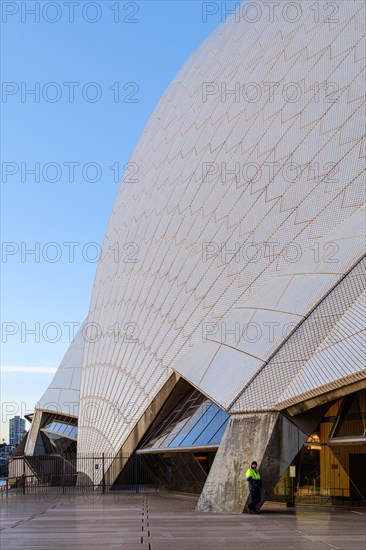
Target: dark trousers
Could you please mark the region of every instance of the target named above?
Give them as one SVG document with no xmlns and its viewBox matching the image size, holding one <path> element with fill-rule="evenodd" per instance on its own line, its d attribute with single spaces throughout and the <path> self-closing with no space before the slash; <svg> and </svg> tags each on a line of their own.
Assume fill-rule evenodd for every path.
<svg viewBox="0 0 366 550">
<path fill-rule="evenodd" d="M 256 506 L 258 505 L 261 499 L 260 489 L 252 489 L 254 490 L 250 490 L 250 495 L 248 507 L 250 511 L 255 511 Z"/>
</svg>

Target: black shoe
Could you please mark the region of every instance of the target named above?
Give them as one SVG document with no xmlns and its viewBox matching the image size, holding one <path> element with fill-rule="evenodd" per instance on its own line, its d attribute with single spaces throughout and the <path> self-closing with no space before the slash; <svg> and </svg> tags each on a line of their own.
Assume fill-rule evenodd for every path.
<svg viewBox="0 0 366 550">
<path fill-rule="evenodd" d="M 249 506 L 248 509 L 249 514 L 253 514 L 253 511 Z"/>
</svg>

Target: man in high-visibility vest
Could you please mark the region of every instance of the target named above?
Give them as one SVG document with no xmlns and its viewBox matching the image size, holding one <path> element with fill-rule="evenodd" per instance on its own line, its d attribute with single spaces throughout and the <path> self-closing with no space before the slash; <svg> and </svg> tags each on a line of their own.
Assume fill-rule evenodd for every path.
<svg viewBox="0 0 366 550">
<path fill-rule="evenodd" d="M 257 469 L 257 462 L 253 461 L 250 468 L 247 469 L 246 474 L 246 478 L 249 484 L 250 499 L 249 500 L 248 509 L 251 514 L 258 513 L 256 507 L 259 503 L 261 499 L 261 477 L 259 472 Z"/>
</svg>

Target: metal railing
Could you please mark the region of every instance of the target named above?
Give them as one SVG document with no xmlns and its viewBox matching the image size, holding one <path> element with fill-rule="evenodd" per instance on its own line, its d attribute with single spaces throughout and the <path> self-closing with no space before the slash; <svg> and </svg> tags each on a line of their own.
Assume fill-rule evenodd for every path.
<svg viewBox="0 0 366 550">
<path fill-rule="evenodd" d="M 11 457 L 9 463 L 9 475 L 0 487 L 2 497 L 17 494 L 45 493 L 49 492 L 72 493 L 100 492 L 104 493 L 110 490 L 129 492 L 142 492 L 164 490 L 164 485 L 149 468 L 145 461 L 137 455 L 116 457 L 103 454 L 99 455 L 76 455 L 72 456 L 52 455 L 28 456 L 26 455 Z M 122 483 L 118 483 L 118 478 L 121 470 L 125 470 Z"/>
<path fill-rule="evenodd" d="M 0 498 L 17 495 L 56 493 L 68 494 L 87 493 L 105 493 L 111 491 L 127 493 L 138 493 L 154 491 L 171 491 L 200 493 L 208 476 L 193 462 L 165 461 L 156 457 L 149 457 L 135 454 L 131 456 L 87 455 L 55 455 L 29 456 L 25 455 L 11 457 L 9 464 L 9 475 L 0 486 Z M 283 483 L 275 487 L 266 497 L 267 501 L 286 503 L 287 507 L 296 504 L 318 504 L 365 506 L 366 502 L 360 492 L 360 498 L 352 498 L 349 489 L 330 487 L 326 488 L 310 485 L 296 487 L 291 483 Z"/>
</svg>

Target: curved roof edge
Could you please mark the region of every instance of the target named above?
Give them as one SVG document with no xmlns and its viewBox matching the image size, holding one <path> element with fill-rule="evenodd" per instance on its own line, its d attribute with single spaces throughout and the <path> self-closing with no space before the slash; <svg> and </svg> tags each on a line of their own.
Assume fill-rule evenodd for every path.
<svg viewBox="0 0 366 550">
<path fill-rule="evenodd" d="M 86 321 L 85 320 L 78 330 L 73 340 L 67 350 L 49 386 L 36 405 L 36 409 L 38 409 L 52 412 L 56 412 L 70 416 L 78 416 L 79 408 L 79 399 L 81 380 L 81 372 L 85 342 L 83 330 Z"/>
<path fill-rule="evenodd" d="M 319 257 L 310 250 L 303 254 L 300 261 L 290 265 L 283 270 L 258 292 L 249 297 L 242 308 L 236 310 L 218 323 L 205 327 L 206 331 L 203 335 L 202 342 L 192 348 L 173 368 L 179 374 L 224 408 L 230 409 L 240 395 L 266 363 L 273 357 L 311 312 L 364 255 L 365 207 L 361 207 L 349 218 L 318 242 Z M 329 257 L 329 243 L 335 252 L 335 257 Z"/>
</svg>

